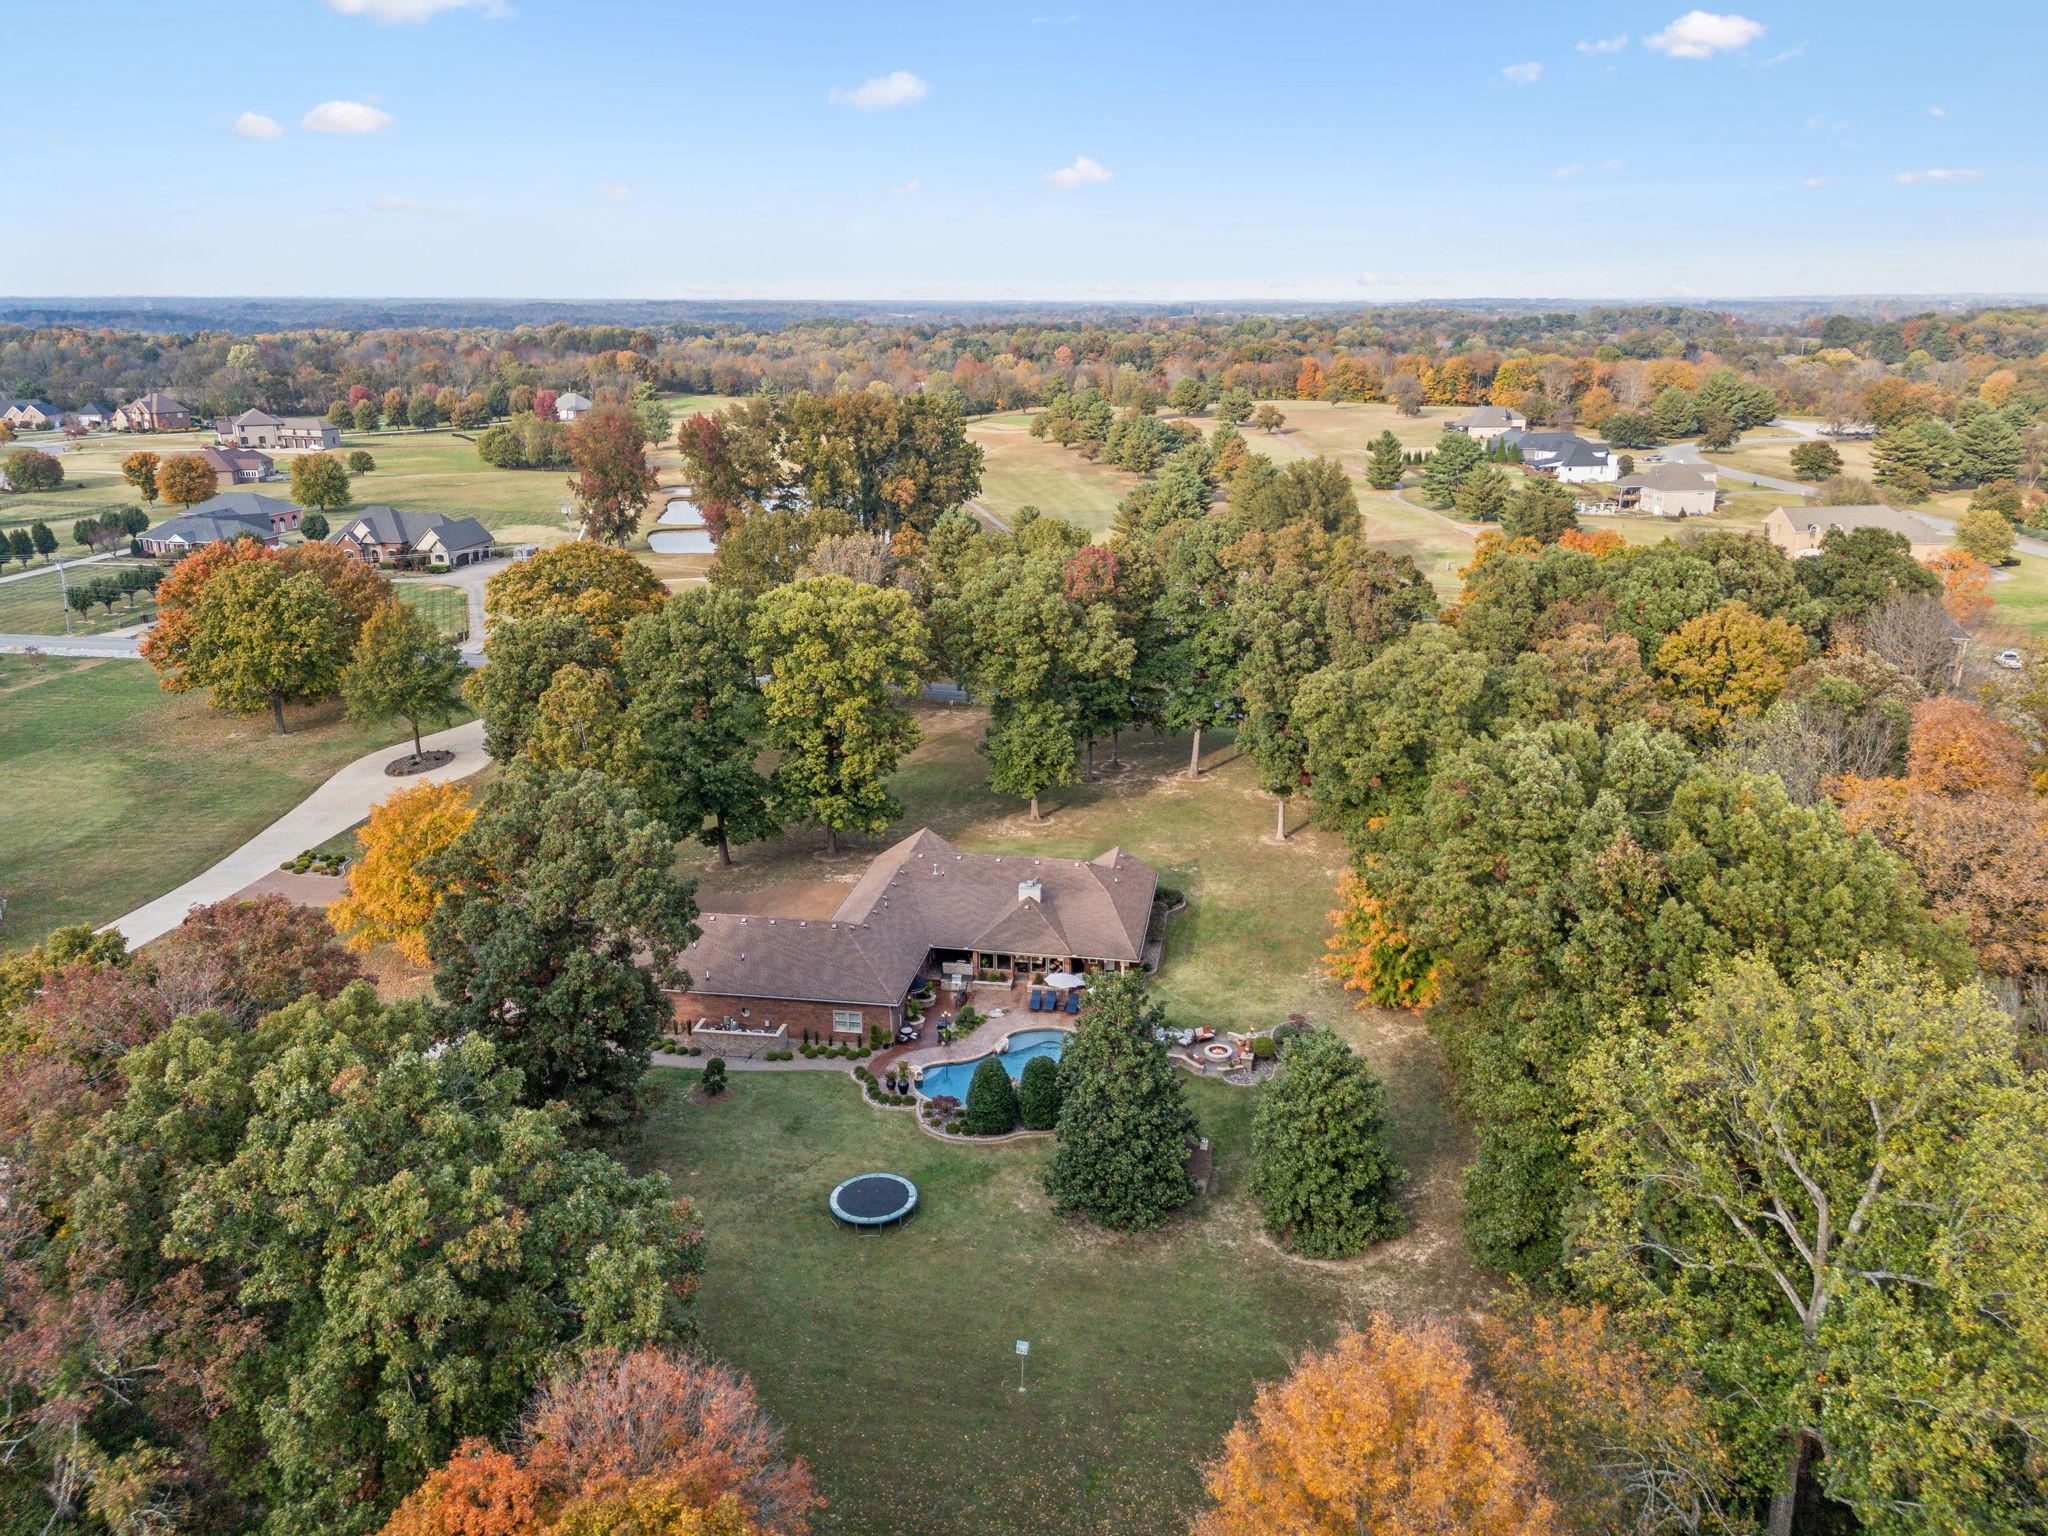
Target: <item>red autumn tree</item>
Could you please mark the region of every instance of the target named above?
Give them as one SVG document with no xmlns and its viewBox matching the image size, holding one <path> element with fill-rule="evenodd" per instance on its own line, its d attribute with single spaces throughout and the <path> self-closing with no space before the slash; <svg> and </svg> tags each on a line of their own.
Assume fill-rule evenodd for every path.
<svg viewBox="0 0 2048 1536">
<path fill-rule="evenodd" d="M 2025 794 L 2028 786 L 2026 746 L 2014 732 L 1975 703 L 1951 697 L 1938 697 L 1915 704 L 1908 739 L 1907 778 L 1915 788 L 1943 795 L 1985 790 L 2007 795 Z"/>
<path fill-rule="evenodd" d="M 193 909 L 181 926 L 152 947 L 149 958 L 167 1001 L 179 1015 L 215 1008 L 243 1026 L 310 994 L 329 1001 L 364 973 L 318 910 L 296 905 L 278 894 L 247 900 L 232 899 Z"/>
<path fill-rule="evenodd" d="M 532 409 L 537 419 L 544 421 L 557 421 L 557 392 L 550 389 L 538 389 L 533 392 Z"/>
<path fill-rule="evenodd" d="M 711 1508 L 730 1496 L 761 1530 L 773 1536 L 803 1536 L 810 1512 L 821 1504 L 803 1461 L 784 1459 L 781 1429 L 761 1410 L 748 1380 L 726 1367 L 681 1352 L 644 1349 L 628 1353 L 597 1351 L 581 1368 L 550 1383 L 537 1397 L 524 1425 L 524 1466 L 544 1486 L 560 1494 L 659 1480 L 696 1506 Z"/>
<path fill-rule="evenodd" d="M 192 636 L 191 611 L 201 592 L 217 573 L 237 563 L 274 558 L 273 553 L 253 538 L 207 544 L 178 561 L 163 578 L 157 589 L 158 620 L 141 641 L 141 654 L 160 675 L 160 686 L 167 691 L 181 692 L 192 686 L 183 673 Z"/>
<path fill-rule="evenodd" d="M 656 477 L 646 461 L 644 432 L 634 413 L 614 407 L 592 411 L 569 427 L 567 437 L 570 457 L 579 474 L 569 482 L 582 516 L 582 538 L 621 545 L 638 530 L 640 518 L 657 487 Z"/>
<path fill-rule="evenodd" d="M 1497 1401 L 1474 1381 L 1470 1362 L 1443 1324 L 1429 1323 L 1405 1331 L 1376 1313 L 1363 1332 L 1347 1330 L 1326 1353 L 1304 1356 L 1286 1381 L 1261 1388 L 1250 1414 L 1230 1430 L 1222 1455 L 1208 1470 L 1207 1489 L 1215 1504 L 1194 1523 L 1197 1536 L 1410 1536 L 1416 1532 L 1458 1533 L 1462 1536 L 1551 1536 L 1560 1529 L 1556 1508 L 1545 1492 L 1534 1458 Z"/>
</svg>

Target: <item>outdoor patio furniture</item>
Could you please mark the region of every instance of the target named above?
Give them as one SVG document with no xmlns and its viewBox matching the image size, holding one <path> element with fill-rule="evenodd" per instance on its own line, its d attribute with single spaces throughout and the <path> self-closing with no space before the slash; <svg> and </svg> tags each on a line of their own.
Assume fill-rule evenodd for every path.
<svg viewBox="0 0 2048 1536">
<path fill-rule="evenodd" d="M 1078 1014 L 1080 1003 L 1080 997 L 1078 992 L 1068 993 L 1066 1000 L 1066 1012 L 1070 1014 Z"/>
</svg>

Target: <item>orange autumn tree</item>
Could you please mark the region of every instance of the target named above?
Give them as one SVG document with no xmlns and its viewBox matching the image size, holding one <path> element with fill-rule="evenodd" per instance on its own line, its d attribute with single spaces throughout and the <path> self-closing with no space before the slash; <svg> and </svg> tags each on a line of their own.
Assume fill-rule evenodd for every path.
<svg viewBox="0 0 2048 1536">
<path fill-rule="evenodd" d="M 1328 915 L 1334 930 L 1326 941 L 1325 972 L 1349 990 L 1364 994 L 1360 1005 L 1422 1009 L 1435 1004 L 1441 991 L 1438 968 L 1411 942 L 1364 880 L 1348 870 L 1339 881 L 1340 907 Z"/>
<path fill-rule="evenodd" d="M 387 942 L 415 964 L 427 964 L 426 927 L 445 889 L 422 873 L 424 861 L 454 845 L 475 818 L 468 788 L 458 783 L 424 784 L 399 791 L 371 811 L 367 824 L 356 833 L 361 852 L 349 871 L 347 893 L 326 910 L 329 921 L 353 949 L 365 950 Z"/>
<path fill-rule="evenodd" d="M 1992 600 L 1988 592 L 1990 567 L 1962 549 L 1950 548 L 1938 552 L 1923 563 L 1941 578 L 1943 585 L 1942 606 L 1951 619 L 1966 628 L 1974 627 L 1990 609 Z"/>
<path fill-rule="evenodd" d="M 1474 1381 L 1471 1364 L 1443 1324 L 1432 1322 L 1405 1330 L 1376 1313 L 1363 1332 L 1348 1330 L 1324 1353 L 1303 1356 L 1287 1380 L 1261 1388 L 1249 1415 L 1234 1426 L 1205 1480 L 1213 1505 L 1193 1525 L 1193 1536 L 1400 1536 L 1418 1532 L 1456 1533 L 1460 1536 L 1551 1536 L 1562 1529 L 1531 1452 L 1515 1432 L 1500 1404 Z"/>
<path fill-rule="evenodd" d="M 531 1536 L 538 1531 L 539 1484 L 511 1456 L 474 1437 L 461 1443 L 444 1466 L 435 1470 L 397 1509 L 383 1528 L 382 1536 Z"/>
<path fill-rule="evenodd" d="M 1604 1536 L 1613 1532 L 1740 1532 L 1748 1525 L 1726 1509 L 1735 1476 L 1732 1457 L 1713 1429 L 1707 1403 L 1690 1382 L 1620 1332 L 1605 1305 L 1541 1307 L 1525 1290 L 1502 1297 L 1498 1312 L 1480 1322 L 1480 1348 L 1490 1382 L 1547 1475 L 1566 1527 L 1582 1536 Z"/>
<path fill-rule="evenodd" d="M 1589 530 L 1573 528 L 1565 530 L 1557 541 L 1560 547 L 1584 553 L 1598 558 L 1618 552 L 1627 547 L 1626 539 L 1616 531 L 1606 528 Z"/>
<path fill-rule="evenodd" d="M 1296 398 L 1304 400 L 1318 400 L 1322 398 L 1326 384 L 1324 373 L 1316 359 L 1311 356 L 1303 359 L 1296 381 Z"/>
<path fill-rule="evenodd" d="M 1935 910 L 1960 921 L 1980 965 L 1991 975 L 2015 982 L 2048 977 L 2048 804 L 2031 791 L 2028 747 L 2018 734 L 1972 702 L 1939 697 L 1915 705 L 1908 739 L 1906 775 L 1896 778 L 1844 778 L 1829 785 L 1849 831 L 1868 831 L 1915 868 Z"/>
</svg>

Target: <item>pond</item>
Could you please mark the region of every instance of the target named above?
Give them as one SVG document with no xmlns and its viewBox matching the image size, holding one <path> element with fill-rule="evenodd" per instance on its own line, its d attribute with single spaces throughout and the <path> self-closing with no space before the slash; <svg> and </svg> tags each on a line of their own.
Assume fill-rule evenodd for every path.
<svg viewBox="0 0 2048 1536">
<path fill-rule="evenodd" d="M 1060 1058 L 1070 1037 L 1068 1031 L 1055 1029 L 1032 1029 L 1013 1034 L 1005 1041 L 1003 1050 L 995 1055 L 1014 1082 L 1020 1078 L 1027 1062 L 1038 1057 Z M 918 1092 L 927 1098 L 952 1097 L 964 1103 L 971 1080 L 980 1063 L 989 1057 L 983 1057 L 927 1068 L 918 1083 Z"/>
</svg>

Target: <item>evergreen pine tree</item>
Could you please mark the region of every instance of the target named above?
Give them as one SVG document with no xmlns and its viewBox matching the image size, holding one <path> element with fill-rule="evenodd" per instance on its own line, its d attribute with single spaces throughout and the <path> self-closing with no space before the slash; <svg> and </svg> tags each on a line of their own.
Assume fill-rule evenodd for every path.
<svg viewBox="0 0 2048 1536">
<path fill-rule="evenodd" d="M 1195 1194 L 1184 1163 L 1197 1123 L 1185 1100 L 1178 1072 L 1151 1032 L 1165 1021 L 1162 1011 L 1146 998 L 1142 976 L 1127 972 L 1090 986 L 1078 1031 L 1059 1068 L 1062 1096 L 1056 1129 L 1057 1145 L 1044 1187 L 1060 1212 L 1083 1215 L 1104 1226 L 1126 1230 L 1154 1227 Z"/>
<path fill-rule="evenodd" d="M 998 1058 L 991 1056 L 983 1059 L 972 1076 L 965 1103 L 965 1119 L 971 1134 L 991 1136 L 1005 1135 L 1014 1129 L 1018 1118 L 1018 1095 L 1006 1069 Z"/>
<path fill-rule="evenodd" d="M 1446 430 L 1424 464 L 1421 482 L 1426 498 L 1433 506 L 1444 507 L 1452 505 L 1459 488 L 1478 463 L 1481 451 L 1479 445 L 1467 435 Z"/>
<path fill-rule="evenodd" d="M 1368 483 L 1376 490 L 1388 491 L 1397 487 L 1402 476 L 1406 460 L 1401 444 L 1391 430 L 1386 430 L 1371 442 L 1367 473 Z"/>
<path fill-rule="evenodd" d="M 1051 1130 L 1056 1125 L 1061 1103 L 1059 1065 L 1052 1057 L 1033 1057 L 1026 1063 L 1018 1087 L 1019 1107 L 1024 1128 L 1034 1130 Z"/>
<path fill-rule="evenodd" d="M 1315 1258 L 1344 1258 L 1404 1229 L 1394 1192 L 1401 1172 L 1384 1144 L 1384 1089 L 1367 1065 L 1330 1031 L 1317 1031 L 1295 1037 L 1284 1046 L 1280 1077 L 1261 1090 L 1254 1118 L 1252 1192 L 1262 1209 L 1269 1232 L 1296 1251 Z"/>
</svg>

